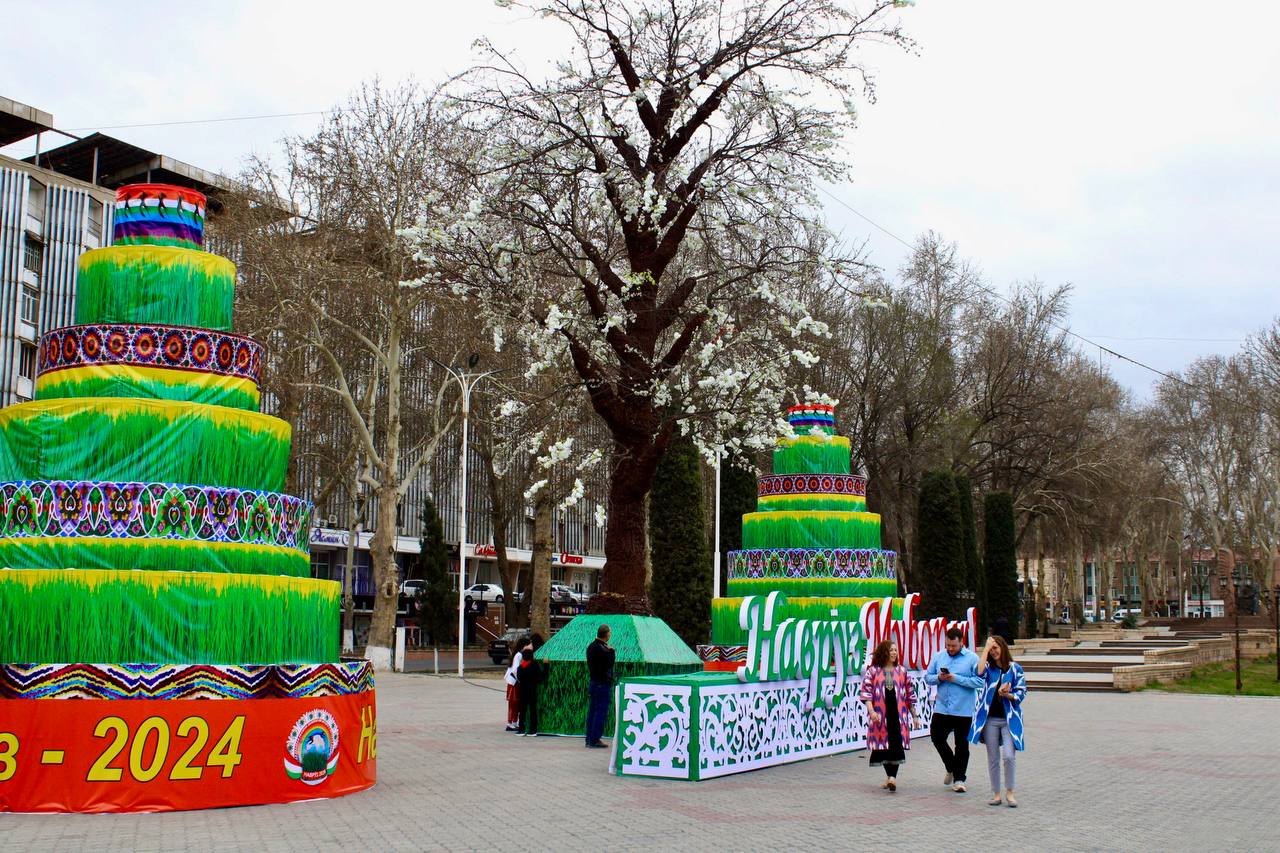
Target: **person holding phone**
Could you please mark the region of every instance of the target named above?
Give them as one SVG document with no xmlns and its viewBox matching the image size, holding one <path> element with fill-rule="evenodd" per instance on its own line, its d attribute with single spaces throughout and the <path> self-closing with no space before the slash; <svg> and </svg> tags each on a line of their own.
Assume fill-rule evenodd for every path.
<svg viewBox="0 0 1280 853">
<path fill-rule="evenodd" d="M 1018 805 L 1014 795 L 1016 762 L 1016 751 L 1024 750 L 1022 704 L 1027 691 L 1025 676 L 1021 667 L 1014 661 L 1006 641 L 1001 636 L 991 636 L 986 642 L 976 670 L 984 682 L 968 737 L 971 743 L 985 742 L 987 751 L 989 776 L 993 794 L 990 805 L 997 806 L 1002 804 L 1001 783 L 1002 764 L 1004 787 L 1003 800 L 1010 808 Z"/>
<path fill-rule="evenodd" d="M 896 773 L 906 759 L 905 752 L 909 749 L 911 728 L 918 723 L 913 684 L 905 668 L 900 665 L 898 648 L 892 641 L 884 640 L 874 650 L 871 663 L 863 673 L 859 698 L 866 706 L 869 721 L 867 738 L 871 766 L 883 766 L 887 780 L 880 786 L 892 793 L 897 790 Z"/>
<path fill-rule="evenodd" d="M 930 731 L 931 740 L 943 762 L 945 770 L 944 783 L 958 793 L 965 793 L 969 750 L 968 736 L 979 689 L 985 684 L 977 673 L 978 657 L 963 644 L 963 632 L 958 627 L 951 627 L 946 634 L 944 649 L 935 654 L 926 671 L 925 682 L 938 688 Z M 948 743 L 949 736 L 955 741 L 954 751 Z"/>
</svg>

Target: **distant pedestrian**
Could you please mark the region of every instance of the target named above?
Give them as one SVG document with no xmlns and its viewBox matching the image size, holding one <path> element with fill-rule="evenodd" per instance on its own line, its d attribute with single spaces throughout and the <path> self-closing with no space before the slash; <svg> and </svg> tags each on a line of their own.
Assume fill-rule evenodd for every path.
<svg viewBox="0 0 1280 853">
<path fill-rule="evenodd" d="M 541 636 L 536 633 L 531 636 L 529 645 L 523 653 L 521 663 L 517 673 L 517 689 L 520 705 L 520 736 L 535 736 L 538 732 L 538 687 L 543 679 L 542 665 L 534 656 L 543 643 Z"/>
<path fill-rule="evenodd" d="M 1022 706 L 1027 690 L 1025 676 L 1021 667 L 1013 659 L 1007 643 L 1002 637 L 992 636 L 986 642 L 976 670 L 983 677 L 985 689 L 981 691 L 968 737 L 971 743 L 985 742 L 987 751 L 989 776 L 993 795 L 989 805 L 998 806 L 1002 803 L 1001 770 L 1003 764 L 1004 800 L 1010 808 L 1018 805 L 1014 795 L 1016 762 L 1016 751 L 1024 750 Z"/>
<path fill-rule="evenodd" d="M 601 624 L 597 630 L 597 638 L 587 646 L 586 657 L 589 679 L 585 746 L 589 748 L 602 748 L 606 746 L 601 741 L 610 705 L 616 657 L 616 652 L 609 644 L 611 629 L 608 624 Z"/>
<path fill-rule="evenodd" d="M 519 696 L 517 688 L 517 674 L 523 658 L 523 653 L 530 643 L 529 636 L 523 636 L 518 639 L 514 645 L 511 663 L 504 675 L 504 680 L 506 684 L 506 694 L 508 709 L 506 731 L 513 732 L 519 731 Z"/>
<path fill-rule="evenodd" d="M 871 664 L 863 673 L 859 698 L 866 705 L 869 718 L 867 741 L 871 766 L 883 766 L 887 778 L 881 787 L 891 792 L 897 791 L 897 770 L 905 762 L 910 743 L 910 729 L 918 722 L 913 684 L 905 668 L 900 665 L 898 647 L 887 639 L 879 644 L 873 654 Z"/>
<path fill-rule="evenodd" d="M 983 679 L 975 673 L 979 657 L 963 645 L 963 632 L 954 626 L 946 632 L 945 649 L 934 655 L 926 672 L 926 683 L 938 686 L 930 733 L 931 739 L 945 766 L 944 784 L 957 793 L 965 793 L 969 750 L 968 737 L 978 690 L 983 687 Z M 954 752 L 947 742 L 949 736 L 953 738 L 955 745 Z"/>
<path fill-rule="evenodd" d="M 1016 640 L 1014 636 L 1014 632 L 1009 619 L 1004 616 L 1000 616 L 995 622 L 992 628 L 992 634 L 1005 640 L 1006 644 L 1010 646 L 1014 645 Z"/>
</svg>

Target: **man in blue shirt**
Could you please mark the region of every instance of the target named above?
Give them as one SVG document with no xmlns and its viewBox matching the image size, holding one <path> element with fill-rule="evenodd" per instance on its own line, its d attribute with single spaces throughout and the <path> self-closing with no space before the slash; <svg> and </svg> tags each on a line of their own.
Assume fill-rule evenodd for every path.
<svg viewBox="0 0 1280 853">
<path fill-rule="evenodd" d="M 969 753 L 968 732 L 971 724 L 979 689 L 984 686 L 984 679 L 976 674 L 978 656 L 963 645 L 961 629 L 953 627 L 947 631 L 944 650 L 937 653 L 931 661 L 925 675 L 926 682 L 937 687 L 937 696 L 930 731 L 931 740 L 943 761 L 946 770 L 944 785 L 952 786 L 952 790 L 961 793 L 967 790 L 965 784 Z M 955 745 L 954 752 L 947 742 L 949 734 L 953 737 Z"/>
</svg>

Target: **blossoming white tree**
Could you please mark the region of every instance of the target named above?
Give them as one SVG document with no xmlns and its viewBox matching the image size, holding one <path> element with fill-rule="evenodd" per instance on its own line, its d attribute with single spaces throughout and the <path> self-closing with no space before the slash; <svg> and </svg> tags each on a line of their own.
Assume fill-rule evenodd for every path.
<svg viewBox="0 0 1280 853">
<path fill-rule="evenodd" d="M 858 88 L 870 95 L 871 81 L 858 62 L 863 43 L 906 44 L 888 2 L 866 4 L 862 11 L 838 0 L 763 0 L 757 1 L 549 0 L 512 4 L 562 23 L 574 47 L 549 80 L 529 76 L 515 58 L 481 42 L 490 60 L 465 78 L 459 100 L 487 144 L 478 156 L 476 194 L 450 210 L 447 204 L 411 235 L 426 260 L 452 254 L 451 270 L 502 336 L 519 335 L 537 355 L 529 373 L 569 364 L 612 437 L 604 588 L 643 606 L 647 582 L 646 502 L 655 469 L 676 429 L 693 433 L 707 454 L 767 446 L 779 433 L 787 365 L 815 361 L 806 341 L 828 329 L 810 316 L 799 293 L 803 287 L 847 287 L 861 268 L 855 257 L 841 257 L 815 214 L 814 181 L 840 179 L 845 169 L 837 143 L 855 120 L 850 98 Z"/>
</svg>

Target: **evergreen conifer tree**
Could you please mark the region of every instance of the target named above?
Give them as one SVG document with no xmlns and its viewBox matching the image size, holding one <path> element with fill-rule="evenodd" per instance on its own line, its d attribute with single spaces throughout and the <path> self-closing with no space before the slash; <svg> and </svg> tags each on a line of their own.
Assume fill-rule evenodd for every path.
<svg viewBox="0 0 1280 853">
<path fill-rule="evenodd" d="M 958 594 L 964 586 L 967 573 L 959 496 L 954 475 L 949 470 L 937 469 L 924 472 L 920 485 L 915 574 L 922 595 L 921 612 L 924 617 L 944 616 L 950 619 L 958 619 L 961 614 Z"/>
<path fill-rule="evenodd" d="M 424 642 L 429 634 L 432 643 L 437 646 L 450 640 L 457 617 L 456 593 L 452 586 L 448 573 L 449 555 L 444 539 L 443 525 L 432 499 L 425 496 L 421 515 L 423 530 L 417 562 L 417 572 L 426 583 L 418 597 L 420 612 L 420 623 Z"/>
<path fill-rule="evenodd" d="M 721 467 L 721 494 L 720 511 L 722 566 L 722 585 L 728 581 L 727 552 L 742 549 L 742 516 L 756 509 L 758 494 L 757 477 L 750 463 L 743 460 L 725 459 Z M 713 595 L 724 595 L 724 589 L 713 591 Z"/>
<path fill-rule="evenodd" d="M 1016 630 L 1019 616 L 1014 508 L 1012 495 L 1004 492 L 986 494 L 984 505 L 986 595 L 988 612 L 987 623 L 991 626 L 1002 617 L 1008 621 L 1010 628 Z"/>
<path fill-rule="evenodd" d="M 650 499 L 649 517 L 652 573 L 650 599 L 655 614 L 661 618 L 691 647 L 708 641 L 710 626 L 712 567 L 706 532 L 700 458 L 692 440 L 683 437 L 674 439 L 658 466 Z"/>
<path fill-rule="evenodd" d="M 977 608 L 979 627 L 980 632 L 985 630 L 986 621 L 985 580 L 985 573 L 978 549 L 975 515 L 971 482 L 966 475 L 956 475 L 955 480 L 959 501 L 966 572 L 966 584 L 970 594 L 973 606 Z"/>
</svg>

